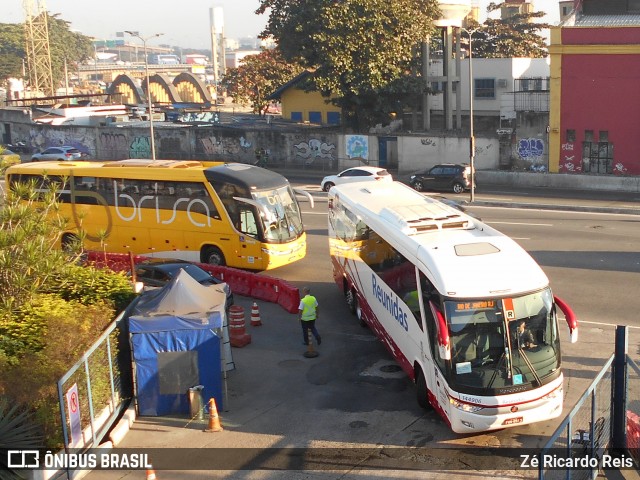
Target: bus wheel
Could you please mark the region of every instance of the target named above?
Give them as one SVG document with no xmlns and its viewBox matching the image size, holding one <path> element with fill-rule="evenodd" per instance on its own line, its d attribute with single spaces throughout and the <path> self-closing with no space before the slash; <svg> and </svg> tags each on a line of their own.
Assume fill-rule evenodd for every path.
<svg viewBox="0 0 640 480">
<path fill-rule="evenodd" d="M 216 247 L 209 247 L 204 250 L 203 258 L 203 262 L 208 264 L 222 266 L 226 265 L 225 258 L 222 252 Z"/>
<path fill-rule="evenodd" d="M 418 405 L 424 409 L 430 409 L 430 404 L 428 398 L 428 391 L 425 377 L 422 371 L 418 370 L 417 374 L 416 385 L 416 395 Z"/>
<path fill-rule="evenodd" d="M 356 312 L 358 305 L 356 294 L 354 290 L 353 289 L 349 289 L 346 294 L 346 301 L 349 308 L 349 310 L 352 314 L 356 314 Z"/>
</svg>

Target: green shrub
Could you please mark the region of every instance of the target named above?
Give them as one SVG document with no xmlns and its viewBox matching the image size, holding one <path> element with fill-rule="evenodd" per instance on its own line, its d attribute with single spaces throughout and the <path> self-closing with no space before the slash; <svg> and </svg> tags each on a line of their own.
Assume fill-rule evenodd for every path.
<svg viewBox="0 0 640 480">
<path fill-rule="evenodd" d="M 67 268 L 53 276 L 48 283 L 44 290 L 59 295 L 66 300 L 79 302 L 84 305 L 89 305 L 101 302 L 106 302 L 112 305 L 116 312 L 123 311 L 135 296 L 131 280 L 123 273 L 116 273 L 106 269 L 97 269 L 93 267 L 85 267 L 78 265 L 69 265 Z"/>
</svg>

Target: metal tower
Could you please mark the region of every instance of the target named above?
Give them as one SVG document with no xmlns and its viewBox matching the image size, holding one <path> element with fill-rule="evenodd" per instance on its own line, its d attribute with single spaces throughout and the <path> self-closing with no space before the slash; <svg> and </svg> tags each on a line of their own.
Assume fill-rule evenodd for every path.
<svg viewBox="0 0 640 480">
<path fill-rule="evenodd" d="M 52 71 L 48 29 L 47 12 L 45 4 L 45 0 L 23 0 L 23 4 L 26 16 L 25 21 L 25 31 L 27 60 L 27 64 L 32 97 L 45 96 L 55 96 Z"/>
</svg>

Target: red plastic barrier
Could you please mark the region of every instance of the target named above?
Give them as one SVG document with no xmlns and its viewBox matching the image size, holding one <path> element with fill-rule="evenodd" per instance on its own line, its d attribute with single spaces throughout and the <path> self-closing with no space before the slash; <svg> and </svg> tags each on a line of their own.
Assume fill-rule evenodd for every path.
<svg viewBox="0 0 640 480">
<path fill-rule="evenodd" d="M 300 293 L 298 288 L 294 286 L 283 280 L 279 280 L 279 289 L 278 304 L 284 309 L 290 313 L 297 313 L 300 302 Z"/>
<path fill-rule="evenodd" d="M 298 288 L 281 279 L 253 273 L 234 268 L 201 263 L 195 263 L 200 267 L 228 284 L 234 294 L 246 296 L 269 302 L 277 303 L 289 313 L 297 313 L 300 301 L 300 293 Z M 86 262 L 99 268 L 110 268 L 111 270 L 127 272 L 131 271 L 130 254 L 118 253 L 106 253 L 98 251 L 85 251 Z M 133 257 L 134 265 L 152 257 L 137 255 Z"/>
<path fill-rule="evenodd" d="M 224 273 L 224 280 L 230 287 L 233 293 L 245 296 L 250 296 L 252 290 L 254 274 L 240 270 L 231 268 L 227 268 Z"/>
<path fill-rule="evenodd" d="M 278 303 L 280 285 L 281 281 L 279 279 L 262 275 L 256 274 L 253 279 L 253 283 L 251 292 L 251 296 L 257 299 L 274 303 Z"/>
<path fill-rule="evenodd" d="M 226 267 L 215 265 L 203 263 L 196 263 L 199 267 L 206 271 L 210 273 L 218 279 L 226 283 L 226 273 L 229 269 L 229 267 Z M 230 285 L 230 288 L 234 289 Z"/>
<path fill-rule="evenodd" d="M 627 410 L 626 414 L 627 426 L 627 448 L 632 454 L 637 463 L 640 461 L 638 454 L 640 450 L 640 417 L 631 411 Z"/>
</svg>

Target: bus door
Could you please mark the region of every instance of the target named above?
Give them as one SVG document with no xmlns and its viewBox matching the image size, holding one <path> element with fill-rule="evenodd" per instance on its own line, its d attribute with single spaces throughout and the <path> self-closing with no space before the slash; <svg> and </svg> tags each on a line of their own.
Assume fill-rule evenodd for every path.
<svg viewBox="0 0 640 480">
<path fill-rule="evenodd" d="M 236 255 L 246 268 L 255 269 L 261 269 L 266 268 L 266 263 L 262 256 L 261 242 L 258 240 L 259 236 L 259 227 L 255 213 L 255 207 L 245 203 L 239 202 L 238 209 L 237 219 L 234 223 L 235 228 L 240 232 L 240 235 L 234 236 L 234 241 L 232 242 Z"/>
<path fill-rule="evenodd" d="M 438 345 L 438 334 L 440 327 L 438 324 L 438 320 L 434 315 L 434 309 L 438 309 L 440 301 L 438 293 L 426 276 L 420 270 L 419 274 L 422 297 L 422 311 L 424 314 L 426 333 L 423 337 L 425 344 L 421 352 L 423 366 L 428 389 L 437 401 L 438 405 L 432 405 L 442 410 L 448 415 L 448 397 L 445 379 L 442 372 L 446 371 L 446 367 L 445 360 L 441 358 Z"/>
</svg>

